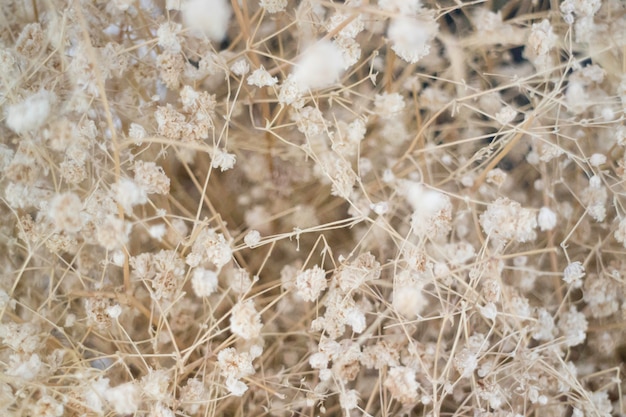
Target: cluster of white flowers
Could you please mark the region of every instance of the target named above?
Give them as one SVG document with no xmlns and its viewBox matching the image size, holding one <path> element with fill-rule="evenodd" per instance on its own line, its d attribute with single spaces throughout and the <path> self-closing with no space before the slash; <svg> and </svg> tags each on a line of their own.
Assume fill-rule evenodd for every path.
<svg viewBox="0 0 626 417">
<path fill-rule="evenodd" d="M 327 287 L 327 282 L 325 276 L 325 271 L 316 265 L 313 268 L 302 271 L 297 274 L 295 281 L 295 287 L 297 295 L 306 301 L 316 301 L 320 295 Z"/>
<path fill-rule="evenodd" d="M 568 264 L 564 271 L 563 276 L 563 281 L 574 288 L 580 288 L 582 284 L 582 279 L 585 275 L 585 269 L 581 262 L 573 262 Z"/>
<path fill-rule="evenodd" d="M 236 162 L 236 156 L 221 149 L 215 148 L 214 155 L 210 165 L 215 169 L 219 168 L 222 172 L 233 168 Z"/>
<path fill-rule="evenodd" d="M 219 269 L 225 265 L 231 260 L 232 254 L 232 250 L 229 243 L 225 239 L 224 235 L 213 230 L 207 228 L 199 232 L 192 246 L 191 253 L 186 258 L 186 263 L 190 266 L 195 267 L 206 261 L 210 262 Z"/>
<path fill-rule="evenodd" d="M 6 124 L 10 129 L 19 134 L 23 134 L 30 131 L 34 131 L 40 128 L 47 120 L 53 108 L 56 98 L 55 94 L 46 90 L 42 90 L 29 96 L 23 100 L 8 107 L 6 117 Z"/>
<path fill-rule="evenodd" d="M 295 64 L 294 70 L 285 80 L 281 86 L 280 90 L 279 101 L 285 104 L 292 104 L 298 100 L 301 96 L 311 90 L 317 90 L 326 88 L 338 82 L 341 75 L 346 67 L 342 50 L 335 43 L 324 40 L 319 40 L 308 47 L 302 53 Z"/>
<path fill-rule="evenodd" d="M 453 208 L 450 198 L 439 191 L 425 188 L 422 184 L 410 181 L 405 181 L 400 184 L 400 192 L 410 205 L 413 210 L 411 218 L 411 225 L 413 233 L 420 238 L 425 237 L 436 240 L 444 239 L 452 228 L 452 212 Z"/>
<path fill-rule="evenodd" d="M 410 270 L 403 271 L 394 278 L 392 300 L 392 304 L 395 311 L 411 320 L 418 316 L 424 311 L 428 304 L 427 300 L 423 292 L 423 282 L 418 275 Z"/>
<path fill-rule="evenodd" d="M 416 370 L 409 367 L 401 366 L 396 366 L 389 369 L 388 373 L 383 385 L 387 389 L 388 389 L 393 398 L 402 403 L 407 405 L 416 403 L 419 398 L 419 391 L 420 385 L 416 379 Z"/>
<path fill-rule="evenodd" d="M 214 271 L 202 268 L 203 267 L 196 267 L 193 271 L 192 280 L 191 278 L 192 287 L 196 296 L 201 297 L 206 297 L 212 294 L 217 290 L 218 284 L 218 279 L 217 275 Z"/>
<path fill-rule="evenodd" d="M 535 2 L 402 0 L 168 0 L 48 1 L 4 2 L 0 49 L 0 194 L 0 415 L 153 415 L 346 415 L 571 416 L 620 414 L 622 384 L 619 380 L 626 292 L 626 216 L 621 197 L 626 173 L 626 81 L 621 60 L 626 42 L 626 21 L 620 0 L 572 0 Z"/>
<path fill-rule="evenodd" d="M 565 338 L 565 344 L 570 347 L 577 346 L 584 342 L 587 336 L 588 321 L 583 313 L 578 311 L 575 306 L 570 306 L 569 311 L 563 313 L 558 321 L 557 326 Z"/>
<path fill-rule="evenodd" d="M 488 206 L 486 211 L 480 217 L 480 223 L 486 235 L 495 240 L 514 240 L 520 242 L 526 242 L 536 239 L 536 234 L 537 220 L 536 216 L 532 210 L 521 207 L 519 203 L 503 197 L 496 200 Z"/>
<path fill-rule="evenodd" d="M 239 352 L 234 348 L 225 348 L 218 353 L 217 360 L 222 376 L 226 378 L 226 386 L 230 393 L 236 396 L 241 396 L 249 389 L 240 379 L 254 374 L 255 370 L 252 361 L 260 355 L 262 351 L 258 346 L 254 345 L 249 352 Z"/>
<path fill-rule="evenodd" d="M 273 86 L 277 84 L 279 80 L 275 77 L 272 77 L 262 65 L 260 68 L 256 69 L 248 76 L 247 81 L 248 85 L 254 85 L 258 87 Z"/>
<path fill-rule="evenodd" d="M 209 1 L 199 0 L 188 0 L 182 3 L 182 9 L 183 19 L 185 26 L 201 35 L 208 37 L 210 40 L 218 42 L 225 38 L 232 14 L 232 10 L 227 0 L 213 0 Z"/>
<path fill-rule="evenodd" d="M 232 333 L 246 340 L 257 338 L 260 334 L 261 330 L 263 326 L 260 315 L 255 308 L 254 301 L 249 299 L 249 300 L 239 302 L 231 309 L 230 322 L 230 328 Z"/>
<path fill-rule="evenodd" d="M 394 18 L 389 25 L 387 34 L 392 43 L 392 50 L 402 59 L 410 63 L 416 63 L 421 59 L 430 53 L 431 43 L 437 34 L 439 28 L 437 22 L 431 14 L 425 14 L 415 17 L 411 17 L 405 16 Z"/>
<path fill-rule="evenodd" d="M 557 38 L 549 21 L 545 19 L 538 23 L 533 24 L 527 43 L 528 47 L 526 53 L 533 61 L 534 64 L 539 71 L 547 71 L 553 64 L 553 59 L 550 54 L 551 51 L 556 44 Z"/>
</svg>

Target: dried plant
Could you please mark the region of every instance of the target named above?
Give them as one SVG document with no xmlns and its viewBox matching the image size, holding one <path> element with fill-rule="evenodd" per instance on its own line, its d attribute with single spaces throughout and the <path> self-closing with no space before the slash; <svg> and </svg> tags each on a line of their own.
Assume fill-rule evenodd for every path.
<svg viewBox="0 0 626 417">
<path fill-rule="evenodd" d="M 621 0 L 513 0 L 509 1 L 331 0 L 5 0 L 0 3 L 0 217 L 0 414 L 10 416 L 435 416 L 626 416 L 622 379 L 626 358 L 626 208 L 622 202 L 626 177 L 626 6 Z"/>
</svg>

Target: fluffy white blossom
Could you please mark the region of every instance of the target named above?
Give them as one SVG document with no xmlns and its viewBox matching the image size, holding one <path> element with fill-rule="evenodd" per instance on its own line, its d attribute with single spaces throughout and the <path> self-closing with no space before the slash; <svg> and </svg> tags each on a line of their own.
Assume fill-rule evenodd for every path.
<svg viewBox="0 0 626 417">
<path fill-rule="evenodd" d="M 248 387 L 240 379 L 247 376 L 253 375 L 255 372 L 252 362 L 255 356 L 248 352 L 238 352 L 233 348 L 225 348 L 218 353 L 217 360 L 222 376 L 226 378 L 226 387 L 230 393 L 236 396 L 241 396 L 247 391 Z"/>
<path fill-rule="evenodd" d="M 50 204 L 49 214 L 54 223 L 56 229 L 60 231 L 65 231 L 71 233 L 76 233 L 82 228 L 83 224 L 80 214 L 83 206 L 81 199 L 75 194 L 71 192 L 67 192 L 54 197 Z"/>
<path fill-rule="evenodd" d="M 274 86 L 278 83 L 278 79 L 276 77 L 272 77 L 269 72 L 268 73 L 262 65 L 261 67 L 255 70 L 248 76 L 247 81 L 248 85 L 254 85 L 258 87 L 270 86 Z"/>
<path fill-rule="evenodd" d="M 582 284 L 582 279 L 585 275 L 585 269 L 581 262 L 573 262 L 568 264 L 564 271 L 562 280 L 574 288 L 579 288 Z"/>
<path fill-rule="evenodd" d="M 213 41 L 219 42 L 224 39 L 229 25 L 232 12 L 230 4 L 227 0 L 186 0 L 182 5 L 183 20 L 186 26 L 191 29 L 198 32 Z"/>
<path fill-rule="evenodd" d="M 141 397 L 139 387 L 135 382 L 128 382 L 108 389 L 105 393 L 105 397 L 107 401 L 118 414 L 134 414 L 138 409 L 141 401 Z"/>
<path fill-rule="evenodd" d="M 125 213 L 129 215 L 133 213 L 133 206 L 145 204 L 148 200 L 148 196 L 145 188 L 141 187 L 134 181 L 128 178 L 121 178 L 120 181 L 113 185 L 112 189 L 115 200 L 119 204 L 124 208 Z"/>
<path fill-rule="evenodd" d="M 553 28 L 548 20 L 545 19 L 539 23 L 535 23 L 532 25 L 530 34 L 527 43 L 526 53 L 540 71 L 548 70 L 553 63 L 553 59 L 550 55 L 550 52 L 556 44 L 558 38 L 553 32 Z"/>
<path fill-rule="evenodd" d="M 354 390 L 349 390 L 341 393 L 339 398 L 342 409 L 347 410 L 352 410 L 357 408 L 359 397 L 358 391 Z"/>
<path fill-rule="evenodd" d="M 423 312 L 428 305 L 427 300 L 423 293 L 423 285 L 418 276 L 408 271 L 404 271 L 396 276 L 393 284 L 392 303 L 394 310 L 406 318 L 413 319 Z"/>
<path fill-rule="evenodd" d="M 388 36 L 392 44 L 392 50 L 402 59 L 410 63 L 416 63 L 422 58 L 430 53 L 431 43 L 438 31 L 438 25 L 434 19 L 430 16 L 425 15 L 418 17 L 413 17 L 403 16 L 392 19 L 388 29 Z"/>
<path fill-rule="evenodd" d="M 480 217 L 480 223 L 485 233 L 492 238 L 507 240 L 514 240 L 520 242 L 526 242 L 536 238 L 536 233 L 534 229 L 537 227 L 537 220 L 533 210 L 522 208 L 521 204 L 503 197 L 490 204 L 485 212 Z"/>
<path fill-rule="evenodd" d="M 406 199 L 413 209 L 413 213 L 411 217 L 411 225 L 413 233 L 419 237 L 426 237 L 437 240 L 445 237 L 451 229 L 452 225 L 452 212 L 453 208 L 450 198 L 445 194 L 439 191 L 426 188 L 422 184 L 410 181 L 406 181 L 401 184 L 400 192 Z"/>
<path fill-rule="evenodd" d="M 343 55 L 341 50 L 333 43 L 329 41 L 322 40 L 315 43 L 306 49 L 299 58 L 296 64 L 292 76 L 295 83 L 301 91 L 313 90 L 325 88 L 337 82 L 344 69 Z"/>
<path fill-rule="evenodd" d="M 376 114 L 385 119 L 389 119 L 393 118 L 399 114 L 405 107 L 405 103 L 403 97 L 398 93 L 388 93 L 384 92 L 386 93 L 376 95 L 374 103 Z"/>
<path fill-rule="evenodd" d="M 235 164 L 236 160 L 236 156 L 223 150 L 219 148 L 215 148 L 214 155 L 211 164 L 212 168 L 219 168 L 222 172 L 233 168 Z"/>
<path fill-rule="evenodd" d="M 478 366 L 478 359 L 476 353 L 466 347 L 457 353 L 454 359 L 454 365 L 457 370 L 463 378 L 470 378 Z"/>
<path fill-rule="evenodd" d="M 537 217 L 537 221 L 539 228 L 543 231 L 553 230 L 557 223 L 557 216 L 555 212 L 548 207 L 543 206 L 540 210 Z"/>
<path fill-rule="evenodd" d="M 232 333 L 246 340 L 249 340 L 258 337 L 263 326 L 260 314 L 256 311 L 253 300 L 249 299 L 249 300 L 239 302 L 231 309 L 230 326 Z"/>
<path fill-rule="evenodd" d="M 235 62 L 230 68 L 232 72 L 236 75 L 241 77 L 245 75 L 249 72 L 250 68 L 250 67 L 246 60 L 244 59 L 240 59 Z"/>
<path fill-rule="evenodd" d="M 577 311 L 576 306 L 570 306 L 570 309 L 562 314 L 558 322 L 558 327 L 565 338 L 566 345 L 570 347 L 577 346 L 585 341 L 588 324 L 587 320 L 585 317 L 584 313 Z"/>
<path fill-rule="evenodd" d="M 504 106 L 502 109 L 495 114 L 495 117 L 499 124 L 504 125 L 506 125 L 513 121 L 516 115 L 517 115 L 517 111 L 511 107 L 509 106 Z"/>
<path fill-rule="evenodd" d="M 401 14 L 406 15 L 411 15 L 416 13 L 422 8 L 421 0 L 378 0 L 378 4 L 381 9 L 387 11 Z"/>
<path fill-rule="evenodd" d="M 397 366 L 389 369 L 388 373 L 383 385 L 390 393 L 394 399 L 404 404 L 409 404 L 417 402 L 419 393 L 420 384 L 416 381 L 416 374 L 415 370 L 404 366 Z"/>
<path fill-rule="evenodd" d="M 217 268 L 221 268 L 230 261 L 232 254 L 232 250 L 224 235 L 211 229 L 206 229 L 200 232 L 193 244 L 191 253 L 186 256 L 186 263 L 193 267 L 198 266 L 202 261 L 206 260 L 212 262 Z"/>
<path fill-rule="evenodd" d="M 7 107 L 6 118 L 6 123 L 8 127 L 16 133 L 21 134 L 39 129 L 46 122 L 56 100 L 55 94 L 46 90 L 42 90 L 30 96 L 20 102 L 11 105 Z"/>
<path fill-rule="evenodd" d="M 196 296 L 201 297 L 206 297 L 212 294 L 217 290 L 218 284 L 218 280 L 216 272 L 206 269 L 200 267 L 194 268 L 193 274 L 191 280 L 192 287 Z"/>
<path fill-rule="evenodd" d="M 247 246 L 251 248 L 257 245 L 258 245 L 261 240 L 261 235 L 259 231 L 257 230 L 250 230 L 245 236 L 244 238 L 244 242 Z"/>
<path fill-rule="evenodd" d="M 157 30 L 157 35 L 158 45 L 166 50 L 173 52 L 179 52 L 181 49 L 180 40 L 178 39 L 177 32 L 181 32 L 182 26 L 173 22 L 169 21 L 161 24 Z"/>
<path fill-rule="evenodd" d="M 305 270 L 297 274 L 295 282 L 296 293 L 305 301 L 315 301 L 319 296 L 327 287 L 327 282 L 325 276 L 325 271 L 316 265 L 313 268 Z"/>
</svg>

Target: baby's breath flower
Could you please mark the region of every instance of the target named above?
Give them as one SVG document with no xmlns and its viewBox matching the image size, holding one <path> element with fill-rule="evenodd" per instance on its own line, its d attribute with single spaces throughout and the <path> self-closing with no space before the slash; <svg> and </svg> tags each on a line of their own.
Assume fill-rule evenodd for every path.
<svg viewBox="0 0 626 417">
<path fill-rule="evenodd" d="M 619 311 L 621 303 L 621 285 L 613 278 L 604 273 L 597 275 L 590 275 L 585 281 L 583 289 L 583 300 L 586 302 L 592 317 L 599 318 L 608 317 Z"/>
<path fill-rule="evenodd" d="M 569 311 L 563 313 L 560 318 L 558 325 L 559 330 L 563 333 L 566 345 L 570 347 L 577 346 L 585 341 L 588 324 L 584 314 L 582 312 L 578 312 L 575 306 L 570 306 Z"/>
<path fill-rule="evenodd" d="M 71 233 L 75 233 L 81 230 L 83 223 L 80 215 L 83 205 L 81 199 L 74 193 L 69 192 L 55 196 L 50 205 L 49 214 L 54 223 L 56 229 L 60 231 L 62 230 Z"/>
<path fill-rule="evenodd" d="M 198 297 L 206 297 L 212 294 L 217 290 L 218 284 L 217 274 L 213 271 L 209 270 L 199 267 L 194 269 L 191 281 L 194 292 Z"/>
<path fill-rule="evenodd" d="M 468 348 L 464 348 L 455 356 L 454 363 L 455 367 L 460 374 L 464 378 L 470 378 L 476 369 L 478 365 L 478 359 L 475 353 Z"/>
<path fill-rule="evenodd" d="M 235 164 L 236 160 L 236 156 L 221 149 L 216 148 L 211 164 L 212 168 L 219 168 L 222 172 L 233 168 Z"/>
<path fill-rule="evenodd" d="M 504 125 L 506 125 L 512 122 L 515 118 L 517 114 L 516 110 L 509 106 L 504 106 L 500 111 L 495 114 L 495 117 L 499 124 Z"/>
<path fill-rule="evenodd" d="M 365 26 L 360 14 L 356 16 L 356 17 L 352 19 L 350 23 L 342 28 L 336 35 L 337 37 L 346 38 L 350 38 L 354 39 L 360 32 L 364 30 Z M 346 13 L 335 13 L 329 20 L 326 25 L 326 29 L 328 32 L 332 32 L 346 21 L 346 20 L 351 18 L 350 14 Z"/>
<path fill-rule="evenodd" d="M 34 414 L 33 415 L 44 417 L 60 417 L 64 415 L 64 405 L 52 397 L 48 395 L 43 395 L 37 402 L 33 410 Z"/>
<path fill-rule="evenodd" d="M 182 9 L 183 21 L 188 28 L 208 38 L 213 41 L 220 42 L 225 38 L 232 14 L 232 10 L 227 0 L 213 0 L 209 2 L 202 0 L 188 0 L 182 4 Z"/>
<path fill-rule="evenodd" d="M 392 43 L 392 50 L 402 59 L 410 63 L 416 63 L 421 59 L 430 53 L 430 44 L 438 32 L 438 25 L 432 16 L 424 15 L 417 17 L 411 17 L 405 16 L 394 18 L 389 25 L 388 36 Z"/>
<path fill-rule="evenodd" d="M 568 264 L 564 271 L 563 276 L 563 281 L 570 285 L 573 288 L 579 288 L 582 284 L 582 279 L 585 275 L 585 271 L 584 267 L 581 262 L 573 262 Z"/>
<path fill-rule="evenodd" d="M 548 207 L 543 206 L 540 210 L 537 217 L 537 221 L 539 228 L 543 231 L 553 230 L 557 223 L 557 216 L 555 212 Z"/>
<path fill-rule="evenodd" d="M 46 90 L 42 90 L 37 93 L 31 95 L 22 101 L 9 106 L 7 110 L 6 119 L 7 126 L 16 133 L 21 134 L 36 130 L 43 126 L 47 120 L 51 112 L 57 96 L 52 92 Z"/>
<path fill-rule="evenodd" d="M 296 292 L 304 301 L 315 301 L 326 288 L 327 284 L 325 276 L 325 271 L 316 265 L 313 268 L 305 270 L 297 274 L 295 281 Z"/>
<path fill-rule="evenodd" d="M 337 272 L 335 278 L 339 286 L 343 291 L 348 292 L 356 289 L 367 282 L 379 278 L 381 273 L 381 268 L 380 264 L 371 253 L 365 253 L 360 255 L 352 262 L 346 265 L 342 265 Z"/>
<path fill-rule="evenodd" d="M 222 234 L 210 229 L 206 229 L 200 232 L 193 244 L 191 253 L 186 258 L 186 263 L 190 266 L 194 267 L 199 265 L 205 259 L 213 263 L 217 268 L 221 268 L 230 261 L 232 254 L 232 250 Z"/>
<path fill-rule="evenodd" d="M 423 312 L 427 305 L 427 300 L 423 294 L 423 285 L 420 281 L 418 276 L 408 271 L 403 271 L 397 275 L 394 281 L 392 297 L 392 304 L 395 310 L 400 314 L 410 319 L 414 318 Z"/>
<path fill-rule="evenodd" d="M 519 242 L 524 242 L 532 240 L 536 238 L 536 234 L 534 230 L 537 225 L 537 220 L 532 210 L 528 209 L 522 208 L 520 204 L 505 198 L 499 198 L 488 206 L 487 210 L 480 216 L 480 223 L 485 233 L 493 238 L 508 240 L 515 240 Z"/>
<path fill-rule="evenodd" d="M 359 395 L 358 391 L 354 390 L 349 390 L 340 394 L 340 404 L 343 409 L 349 411 L 357 408 L 359 399 Z"/>
<path fill-rule="evenodd" d="M 172 378 L 167 370 L 163 369 L 155 370 L 149 369 L 147 374 L 141 378 L 141 383 L 142 393 L 148 397 L 154 400 L 167 401 L 169 396 L 168 388 Z"/>
<path fill-rule="evenodd" d="M 112 215 L 110 215 L 105 218 L 101 224 L 97 226 L 97 239 L 99 244 L 104 248 L 108 250 L 114 250 L 120 248 L 125 245 L 128 241 L 131 225 L 126 223 L 125 221 Z"/>
<path fill-rule="evenodd" d="M 5 375 L 16 377 L 23 380 L 28 381 L 34 380 L 39 377 L 45 368 L 45 365 L 38 354 L 34 353 L 35 354 L 13 354 L 9 355 L 8 365 L 5 365 Z"/>
<path fill-rule="evenodd" d="M 258 87 L 270 86 L 274 86 L 278 83 L 278 79 L 276 77 L 272 77 L 265 69 L 262 65 L 261 67 L 255 70 L 248 76 L 247 81 L 248 85 L 254 85 Z"/>
<path fill-rule="evenodd" d="M 249 65 L 246 60 L 242 59 L 240 59 L 235 62 L 231 67 L 231 71 L 236 75 L 241 77 L 247 74 L 248 73 L 250 69 Z"/>
<path fill-rule="evenodd" d="M 256 311 L 253 300 L 250 299 L 245 301 L 237 303 L 231 310 L 230 327 L 232 333 L 246 340 L 249 340 L 258 337 L 263 326 L 260 314 Z"/>
<path fill-rule="evenodd" d="M 375 96 L 375 100 L 374 104 L 375 108 L 377 114 L 383 118 L 388 119 L 392 118 L 399 114 L 405 107 L 405 103 L 403 97 L 398 93 L 383 93 Z"/>
<path fill-rule="evenodd" d="M 416 380 L 416 374 L 415 370 L 404 366 L 397 366 L 389 369 L 387 376 L 383 384 L 384 386 L 390 393 L 393 398 L 402 403 L 407 405 L 418 402 L 419 397 L 419 391 L 420 385 Z"/>
<path fill-rule="evenodd" d="M 43 49 L 46 45 L 47 41 L 45 34 L 41 27 L 40 23 L 31 23 L 24 25 L 15 43 L 15 51 L 26 58 L 35 58 Z"/>
<path fill-rule="evenodd" d="M 269 13 L 276 13 L 284 11 L 286 9 L 288 1 L 286 0 L 260 0 L 260 6 Z"/>
<path fill-rule="evenodd" d="M 180 42 L 177 36 L 177 32 L 181 32 L 181 25 L 170 21 L 160 24 L 157 31 L 158 45 L 164 48 L 173 52 L 179 52 L 181 48 Z"/>
<path fill-rule="evenodd" d="M 293 81 L 301 91 L 313 90 L 325 88 L 337 82 L 344 69 L 344 65 L 342 52 L 336 45 L 329 41 L 322 40 L 314 44 L 305 50 L 296 64 L 292 77 Z"/>
<path fill-rule="evenodd" d="M 251 230 L 245 235 L 244 239 L 244 242 L 247 246 L 251 248 L 259 244 L 261 240 L 261 235 L 259 231 L 255 230 Z"/>
<path fill-rule="evenodd" d="M 417 13 L 421 8 L 421 0 L 378 0 L 378 6 L 383 10 L 396 13 L 409 15 Z"/>
<path fill-rule="evenodd" d="M 253 375 L 255 372 L 252 363 L 252 359 L 247 352 L 243 352 L 239 353 L 235 348 L 225 348 L 218 353 L 217 358 L 221 372 L 224 377 L 231 377 L 237 379 L 247 376 Z"/>
<path fill-rule="evenodd" d="M 133 382 L 128 382 L 106 390 L 105 397 L 107 401 L 115 411 L 116 413 L 123 414 L 133 414 L 138 410 L 140 403 L 140 393 L 139 386 Z"/>
</svg>

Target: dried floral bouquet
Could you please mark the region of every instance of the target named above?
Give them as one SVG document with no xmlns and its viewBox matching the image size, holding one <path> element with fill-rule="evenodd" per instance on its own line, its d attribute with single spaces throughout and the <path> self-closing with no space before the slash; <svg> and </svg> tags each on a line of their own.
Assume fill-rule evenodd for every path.
<svg viewBox="0 0 626 417">
<path fill-rule="evenodd" d="M 626 187 L 626 2 L 618 0 L 231 0 L 1 0 L 0 9 L 0 415 L 43 417 L 78 416 L 376 416 L 567 416 L 626 416 L 623 374 L 626 369 Z"/>
</svg>

